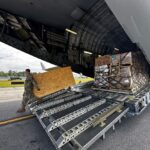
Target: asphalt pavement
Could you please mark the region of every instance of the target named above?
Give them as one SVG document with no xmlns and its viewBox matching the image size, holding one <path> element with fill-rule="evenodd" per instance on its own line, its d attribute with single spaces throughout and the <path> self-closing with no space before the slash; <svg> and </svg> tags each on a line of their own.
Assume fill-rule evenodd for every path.
<svg viewBox="0 0 150 150">
<path fill-rule="evenodd" d="M 150 150 L 150 107 L 149 107 L 139 116 L 133 117 L 131 118 L 127 118 L 123 119 L 121 124 L 118 124 L 115 131 L 110 130 L 106 135 L 106 139 L 104 140 L 99 139 L 94 145 L 90 147 L 90 150 Z M 35 117 L 33 118 L 28 120 L 15 123 L 3 126 L 0 127 L 0 150 L 53 150 L 55 149 L 52 144 L 42 127 Z M 17 115 L 16 110 L 20 104 L 22 99 L 22 95 L 23 89 L 18 89 L 14 89 L 15 92 L 11 89 L 11 92 L 5 91 L 5 94 L 6 98 L 1 98 L 2 96 L 0 95 L 0 120 L 4 120 L 12 117 L 19 116 Z M 16 90 L 18 90 L 18 94 L 14 94 L 14 98 L 10 93 L 12 92 L 13 93 L 17 93 Z M 7 99 L 7 92 L 9 93 Z M 10 94 L 12 99 L 10 101 Z M 16 98 L 15 95 L 19 95 Z M 27 112 L 28 115 L 31 112 Z M 21 115 L 25 115 L 23 114 L 18 114 Z M 2 92 L 0 92 L 1 95 Z"/>
</svg>

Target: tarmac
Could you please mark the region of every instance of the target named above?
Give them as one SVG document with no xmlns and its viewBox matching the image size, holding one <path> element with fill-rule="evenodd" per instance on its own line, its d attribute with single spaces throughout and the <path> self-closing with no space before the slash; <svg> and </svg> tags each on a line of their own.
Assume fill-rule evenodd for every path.
<svg viewBox="0 0 150 150">
<path fill-rule="evenodd" d="M 99 139 L 99 140 L 88 149 L 93 150 L 150 150 L 150 107 L 149 107 L 140 115 L 135 117 L 127 118 L 123 119 L 121 124 L 118 124 L 115 131 L 110 130 L 106 135 L 106 139 L 104 140 Z M 4 126 L 0 126 L 0 150 L 55 150 L 51 142 L 40 124 L 36 118 L 33 118 L 28 120 L 10 124 Z M 20 105 L 21 103 L 22 98 L 23 88 L 6 88 L 4 89 L 0 88 L 0 121 L 2 120 L 6 120 L 10 118 L 15 118 L 13 117 L 29 114 L 31 113 L 29 112 L 21 114 L 17 114 L 16 111 Z"/>
</svg>

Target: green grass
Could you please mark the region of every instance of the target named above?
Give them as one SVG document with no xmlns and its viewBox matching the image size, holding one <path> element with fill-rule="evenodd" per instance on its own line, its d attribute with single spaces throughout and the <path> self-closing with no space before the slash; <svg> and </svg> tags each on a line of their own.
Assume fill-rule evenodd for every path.
<svg viewBox="0 0 150 150">
<path fill-rule="evenodd" d="M 23 84 L 11 85 L 11 82 L 14 82 L 12 81 L 17 82 L 23 82 L 23 80 L 14 80 L 10 81 L 6 80 L 0 80 L 0 87 L 4 87 L 2 88 L 9 87 L 23 87 L 25 85 Z"/>
<path fill-rule="evenodd" d="M 2 88 L 9 87 L 22 87 L 25 85 L 23 84 L 11 85 L 11 82 L 23 82 L 23 80 L 10 80 L 12 81 L 4 80 L 0 80 L 0 87 L 4 87 Z M 75 78 L 76 85 L 77 84 L 87 82 L 94 80 L 94 79 L 89 77 L 85 78 L 82 78 L 78 77 L 80 78 Z"/>
<path fill-rule="evenodd" d="M 77 84 L 91 81 L 95 80 L 94 79 L 89 77 L 83 78 L 77 77 L 79 78 L 75 78 L 76 85 Z"/>
</svg>

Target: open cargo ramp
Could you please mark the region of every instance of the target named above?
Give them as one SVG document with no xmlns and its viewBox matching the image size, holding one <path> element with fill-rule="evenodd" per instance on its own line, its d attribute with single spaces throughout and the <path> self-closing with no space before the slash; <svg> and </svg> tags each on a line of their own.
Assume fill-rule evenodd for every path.
<svg viewBox="0 0 150 150">
<path fill-rule="evenodd" d="M 40 98 L 40 101 L 29 104 L 30 109 L 32 113 L 36 115 L 37 118 L 49 137 L 56 149 L 66 150 L 75 149 L 81 150 L 88 149 L 94 142 L 100 138 L 105 139 L 105 135 L 108 130 L 111 129 L 115 130 L 115 125 L 119 122 L 120 124 L 122 118 L 130 115 L 131 116 L 137 115 L 144 111 L 150 102 L 150 85 L 148 84 L 135 93 L 128 92 L 110 89 L 109 90 L 105 89 L 96 88 L 94 82 L 83 83 L 78 85 L 74 85 L 74 81 L 71 70 L 70 68 L 63 68 L 55 70 L 51 72 L 41 74 L 38 76 L 34 76 L 42 87 L 40 92 L 43 94 Z M 55 79 L 58 79 L 55 87 L 55 80 L 50 79 L 51 73 L 53 76 L 55 72 Z M 45 86 L 44 87 L 45 83 L 50 83 L 49 80 L 53 80 L 53 84 Z M 69 80 L 66 80 L 66 77 L 69 77 Z M 44 76 L 43 80 L 39 80 Z M 45 93 L 42 91 L 46 91 Z"/>
<path fill-rule="evenodd" d="M 79 92 L 68 90 L 62 94 L 52 98 L 48 98 L 45 102 L 35 105 L 30 108 L 33 113 L 34 113 L 45 130 L 47 134 L 56 148 L 57 149 L 67 150 L 72 149 L 81 149 L 81 150 L 89 148 L 95 141 L 101 137 L 104 139 L 106 133 L 110 128 L 115 129 L 115 124 L 122 121 L 121 120 L 127 113 L 129 109 L 124 107 L 124 100 L 126 99 L 126 95 L 110 93 L 108 97 L 108 92 L 92 90 L 89 89 L 89 92 L 85 91 Z M 118 99 L 118 101 L 115 100 Z"/>
</svg>

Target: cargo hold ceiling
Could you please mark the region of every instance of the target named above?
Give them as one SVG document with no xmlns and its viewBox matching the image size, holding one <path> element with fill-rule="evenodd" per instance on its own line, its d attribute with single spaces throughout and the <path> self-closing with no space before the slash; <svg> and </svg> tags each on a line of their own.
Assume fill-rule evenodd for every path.
<svg viewBox="0 0 150 150">
<path fill-rule="evenodd" d="M 0 3 L 0 8 L 7 11 L 12 13 L 38 22 L 43 24 L 52 26 L 60 28 L 65 28 L 66 26 L 70 26 L 74 21 L 74 17 L 81 17 L 82 14 L 80 14 L 81 12 L 77 13 L 78 9 L 83 8 L 81 9 L 85 11 L 87 10 L 97 1 L 95 0 L 62 0 L 17 0 L 1 0 Z"/>
<path fill-rule="evenodd" d="M 0 40 L 15 47 L 32 55 L 52 63 L 58 65 L 62 66 L 71 65 L 73 70 L 77 72 L 81 72 L 86 75 L 93 76 L 94 60 L 98 55 L 113 54 L 115 48 L 119 49 L 121 53 L 122 52 L 138 50 L 139 49 L 136 44 L 131 41 L 104 0 L 47 0 L 39 1 L 41 0 L 0 0 L 0 32 Z M 75 31 L 76 35 L 65 31 L 66 28 Z"/>
</svg>

